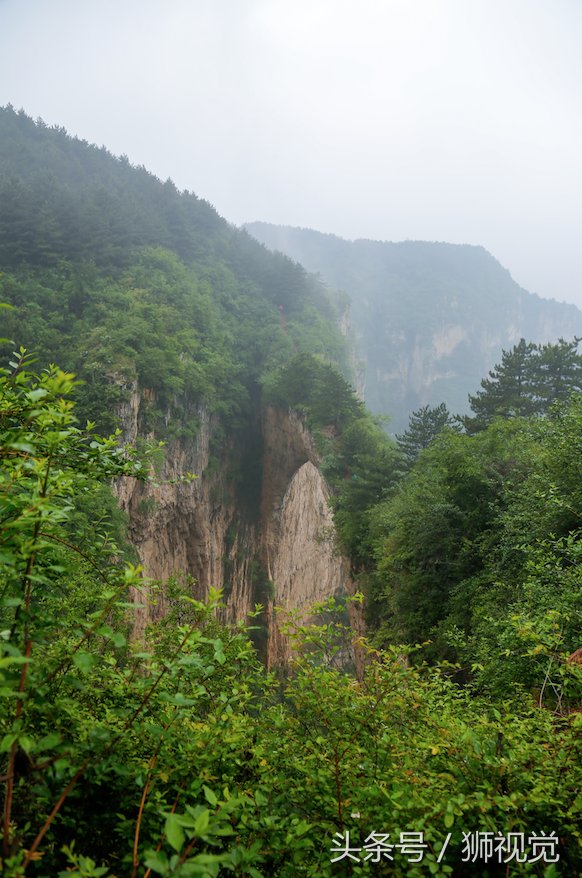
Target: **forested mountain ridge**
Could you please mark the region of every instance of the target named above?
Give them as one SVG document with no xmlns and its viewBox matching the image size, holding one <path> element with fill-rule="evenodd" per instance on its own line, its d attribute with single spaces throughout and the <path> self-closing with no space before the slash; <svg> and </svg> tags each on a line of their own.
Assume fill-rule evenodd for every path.
<svg viewBox="0 0 582 878">
<path fill-rule="evenodd" d="M 346 304 L 288 258 L 274 254 L 220 217 L 208 203 L 189 192 L 179 192 L 170 180 L 163 183 L 147 171 L 92 145 L 8 107 L 0 109 L 0 297 L 16 309 L 3 314 L 4 336 L 37 351 L 42 362 L 55 361 L 79 374 L 84 382 L 80 402 L 82 413 L 95 418 L 105 430 L 112 425 L 112 404 L 124 395 L 107 385 L 137 382 L 157 397 L 146 430 L 155 429 L 157 438 L 166 439 L 167 406 L 186 393 L 191 404 L 203 404 L 235 419 L 248 417 L 262 381 L 295 354 L 307 350 L 346 370 L 349 354 L 337 325 Z M 8 354 L 11 342 L 4 342 L 2 351 Z"/>
<path fill-rule="evenodd" d="M 373 412 L 390 416 L 389 430 L 399 432 L 405 426 L 409 413 L 424 405 L 446 403 L 451 412 L 467 412 L 467 397 L 506 350 L 523 338 L 541 343 L 582 334 L 582 313 L 574 306 L 540 298 L 516 285 L 507 270 L 482 247 L 411 241 L 399 243 L 364 240 L 350 241 L 311 230 L 257 222 L 244 225 L 251 234 L 273 250 L 282 252 L 319 275 L 333 287 L 346 291 L 351 300 L 350 321 L 357 343 L 358 356 L 362 362 L 364 400 Z"/>
<path fill-rule="evenodd" d="M 103 434 L 118 427 L 127 441 L 160 441 L 157 483 L 126 483 L 118 488 L 120 500 L 129 517 L 129 535 L 147 574 L 164 580 L 173 575 L 193 577 L 195 592 L 202 597 L 212 585 L 225 586 L 228 619 L 241 619 L 258 600 L 267 605 L 275 575 L 285 593 L 289 566 L 281 557 L 286 538 L 279 519 L 292 483 L 286 528 L 293 508 L 312 523 L 304 528 L 314 545 L 303 544 L 304 559 L 318 556 L 318 595 L 297 575 L 291 605 L 319 598 L 346 588 L 346 563 L 314 542 L 318 532 L 332 526 L 325 482 L 316 465 L 317 454 L 300 419 L 284 422 L 268 408 L 264 391 L 291 359 L 305 353 L 345 370 L 350 355 L 338 324 L 346 304 L 287 257 L 272 254 L 246 233 L 226 223 L 208 203 L 114 156 L 8 107 L 0 111 L 0 300 L 13 306 L 1 314 L 1 352 L 5 362 L 16 344 L 36 352 L 40 368 L 54 362 L 78 376 L 77 404 L 80 417 L 92 420 Z M 140 626 L 166 611 L 164 596 L 154 604 L 144 596 Z M 277 423 L 282 435 L 272 436 Z"/>
</svg>

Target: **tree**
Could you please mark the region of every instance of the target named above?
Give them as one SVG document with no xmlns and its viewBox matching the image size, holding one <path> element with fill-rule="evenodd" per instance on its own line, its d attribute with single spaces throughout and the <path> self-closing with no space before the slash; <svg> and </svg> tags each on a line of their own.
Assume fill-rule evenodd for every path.
<svg viewBox="0 0 582 878">
<path fill-rule="evenodd" d="M 534 343 L 528 343 L 522 338 L 518 345 L 514 346 L 510 352 L 503 351 L 501 363 L 489 372 L 489 377 L 481 381 L 481 390 L 474 396 L 469 396 L 470 406 L 476 417 L 464 417 L 463 422 L 467 432 L 472 433 L 482 429 L 496 417 L 500 416 L 505 418 L 519 416 L 527 417 L 536 411 L 535 398 L 535 380 L 534 359 L 538 348 Z"/>
<path fill-rule="evenodd" d="M 417 669 L 404 659 L 412 650 L 402 646 L 372 652 L 361 682 L 335 667 L 352 632 L 332 619 L 345 608 L 330 601 L 315 610 L 323 625 L 295 623 L 294 673 L 279 683 L 260 669 L 243 625 L 228 630 L 217 621 L 218 595 L 212 592 L 207 607 L 184 592 L 179 583 L 167 584 L 168 613 L 135 644 L 127 637 L 130 620 L 126 586 L 139 583 L 135 571 L 122 563 L 106 529 L 71 531 L 76 493 L 96 501 L 105 481 L 122 473 L 144 475 L 144 467 L 113 438 L 104 440 L 77 426 L 71 401 L 72 377 L 54 368 L 36 377 L 23 354 L 0 374 L 0 777 L 3 795 L 0 870 L 6 878 L 33 876 L 208 878 L 277 878 L 392 875 L 398 878 L 456 874 L 464 831 L 553 832 L 561 856 L 553 876 L 579 874 L 580 737 L 574 724 L 506 693 L 497 707 L 456 686 L 436 669 Z M 450 433 L 447 475 L 453 503 L 470 507 L 478 481 L 465 453 L 474 440 Z M 393 862 L 376 863 L 368 857 L 373 834 L 386 829 L 397 841 L 402 833 L 422 835 L 423 863 L 408 859 L 396 841 Z M 350 456 L 364 464 L 377 439 L 359 428 L 350 437 Z M 331 862 L 348 830 L 360 862 Z M 455 493 L 457 467 L 469 472 Z M 450 831 L 450 849 L 443 849 L 443 828 Z M 434 445 L 420 460 L 424 467 L 434 454 Z M 538 653 L 540 644 L 532 639 L 529 652 Z M 478 441 L 484 454 L 488 431 Z"/>
<path fill-rule="evenodd" d="M 539 408 L 546 414 L 554 403 L 567 401 L 571 394 L 582 391 L 582 357 L 578 352 L 578 345 L 582 339 L 575 337 L 570 343 L 562 338 L 555 344 L 550 343 L 540 347 L 536 363 L 536 389 L 539 400 Z"/>
<path fill-rule="evenodd" d="M 574 338 L 570 343 L 561 338 L 557 343 L 549 343 L 543 346 L 527 343 L 523 339 L 509 352 L 503 352 L 501 364 L 497 365 L 481 383 L 482 389 L 474 396 L 469 396 L 470 406 L 476 417 L 464 417 L 463 422 L 468 433 L 475 433 L 482 429 L 496 417 L 524 417 L 548 415 L 554 403 L 567 400 L 571 394 L 582 390 L 582 355 L 576 353 L 580 339 Z"/>
<path fill-rule="evenodd" d="M 0 489 L 3 499 L 0 526 L 0 628 L 4 630 L 0 648 L 0 688 L 5 707 L 0 711 L 5 784 L 2 828 L 4 861 L 8 860 L 15 847 L 13 816 L 18 796 L 23 794 L 23 777 L 52 751 L 48 764 L 58 759 L 60 735 L 50 737 L 52 707 L 48 679 L 58 677 L 70 667 L 88 670 L 92 660 L 84 645 L 115 611 L 116 602 L 124 596 L 131 577 L 110 562 L 117 549 L 107 533 L 95 526 L 92 544 L 80 546 L 66 529 L 78 495 L 87 496 L 99 489 L 99 480 L 129 474 L 139 477 L 145 470 L 134 456 L 119 447 L 116 437 L 104 439 L 86 433 L 78 427 L 68 398 L 74 385 L 73 376 L 53 367 L 37 377 L 29 371 L 30 359 L 22 349 L 9 370 L 0 369 Z M 114 590 L 95 617 L 74 619 L 74 629 L 63 631 L 63 610 L 58 599 L 73 566 L 81 581 L 90 569 L 104 580 L 108 590 Z M 53 651 L 51 673 L 47 673 L 47 645 L 63 638 L 77 643 L 66 658 Z M 31 836 L 31 853 L 37 848 L 54 817 L 48 816 L 36 837 Z M 84 610 L 91 614 L 95 602 L 88 595 Z M 103 571 L 105 558 L 109 563 L 108 572 Z"/>
<path fill-rule="evenodd" d="M 410 414 L 408 429 L 402 434 L 396 437 L 398 446 L 405 458 L 409 467 L 415 461 L 421 451 L 429 446 L 439 433 L 446 427 L 452 426 L 454 422 L 444 402 L 435 407 L 427 405 Z"/>
<path fill-rule="evenodd" d="M 473 624 L 472 608 L 475 590 L 486 585 L 481 580 L 488 568 L 492 551 L 500 535 L 499 518 L 506 504 L 507 486 L 527 476 L 529 469 L 528 450 L 533 441 L 525 432 L 521 421 L 498 421 L 475 436 L 444 431 L 418 459 L 391 497 L 375 509 L 375 551 L 377 566 L 371 593 L 370 619 L 390 643 L 434 640 L 429 650 L 432 657 L 449 658 L 454 655 L 442 634 L 444 627 L 454 625 L 469 632 Z"/>
<path fill-rule="evenodd" d="M 8 878 L 20 878 L 41 860 L 43 875 L 74 874 L 96 878 L 110 871 L 135 876 L 146 867 L 157 874 L 216 876 L 221 868 L 243 875 L 253 874 L 249 864 L 258 859 L 258 847 L 234 842 L 234 827 L 244 811 L 256 808 L 252 797 L 231 792 L 249 736 L 249 720 L 243 706 L 253 697 L 252 680 L 258 666 L 245 631 L 226 631 L 215 621 L 219 593 L 211 593 L 208 607 L 184 595 L 168 592 L 173 610 L 138 643 L 131 644 L 128 587 L 141 587 L 139 571 L 119 561 L 119 548 L 96 515 L 92 531 L 71 532 L 77 495 L 98 501 L 104 482 L 125 475 L 146 477 L 147 467 L 129 448 L 120 447 L 117 436 L 102 438 L 79 427 L 73 413 L 73 376 L 53 367 L 37 376 L 30 371 L 30 360 L 22 350 L 9 369 L 0 370 L 0 779 L 3 803 L 0 830 L 0 872 Z M 215 736 L 228 741 L 217 762 L 212 743 Z"/>
</svg>

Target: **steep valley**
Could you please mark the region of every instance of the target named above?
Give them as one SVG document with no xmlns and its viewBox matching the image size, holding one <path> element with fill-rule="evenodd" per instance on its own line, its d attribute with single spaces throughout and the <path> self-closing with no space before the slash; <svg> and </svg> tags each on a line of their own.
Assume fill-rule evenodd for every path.
<svg viewBox="0 0 582 878">
<path fill-rule="evenodd" d="M 340 875 L 453 876 L 525 874 L 559 878 L 581 875 L 582 664 L 582 358 L 575 341 L 498 351 L 523 335 L 544 340 L 581 331 L 577 309 L 528 297 L 485 250 L 437 244 L 353 243 L 289 230 L 288 241 L 311 245 L 288 251 L 325 276 L 327 283 L 221 218 L 208 202 L 9 106 L 0 110 L 0 871 L 7 878 L 122 878 L 224 878 L 336 878 Z M 464 431 L 441 410 L 419 417 L 396 443 L 361 398 L 402 430 L 413 407 L 443 400 L 458 411 L 495 358 L 501 363 L 473 400 Z M 481 864 L 465 854 L 484 849 Z"/>
</svg>

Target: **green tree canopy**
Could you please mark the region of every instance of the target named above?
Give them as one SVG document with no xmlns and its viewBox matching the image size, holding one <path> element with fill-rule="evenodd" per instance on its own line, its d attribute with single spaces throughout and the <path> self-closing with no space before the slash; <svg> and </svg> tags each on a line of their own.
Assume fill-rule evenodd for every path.
<svg viewBox="0 0 582 878">
<path fill-rule="evenodd" d="M 440 432 L 446 427 L 454 425 L 454 420 L 450 414 L 445 403 L 441 403 L 437 406 L 431 406 L 427 405 L 410 414 L 408 429 L 402 434 L 396 436 L 398 447 L 403 454 L 408 465 L 412 464 L 416 459 L 421 451 L 429 446 Z"/>
<path fill-rule="evenodd" d="M 496 417 L 525 417 L 548 414 L 553 404 L 566 399 L 573 393 L 582 390 L 582 356 L 577 352 L 580 339 L 575 338 L 569 342 L 561 339 L 556 343 L 541 345 L 528 343 L 523 339 L 509 351 L 503 351 L 501 363 L 495 367 L 481 383 L 481 390 L 468 398 L 475 417 L 466 416 L 463 420 L 467 432 L 472 433 L 482 429 Z"/>
</svg>

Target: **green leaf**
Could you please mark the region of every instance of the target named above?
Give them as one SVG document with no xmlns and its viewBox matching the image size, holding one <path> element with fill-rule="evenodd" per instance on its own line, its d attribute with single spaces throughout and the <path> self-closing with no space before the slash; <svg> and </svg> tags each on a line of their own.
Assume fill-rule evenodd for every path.
<svg viewBox="0 0 582 878">
<path fill-rule="evenodd" d="M 59 745 L 61 743 L 62 739 L 60 734 L 56 732 L 51 732 L 38 741 L 34 748 L 34 752 L 41 752 L 52 749 Z"/>
<path fill-rule="evenodd" d="M 299 836 L 303 835 L 311 829 L 311 825 L 304 820 L 300 820 L 298 824 L 294 828 L 295 836 Z"/>
<path fill-rule="evenodd" d="M 28 397 L 31 401 L 36 402 L 40 400 L 45 398 L 48 394 L 47 390 L 41 387 L 28 391 Z"/>
<path fill-rule="evenodd" d="M 13 744 L 18 738 L 18 734 L 11 733 L 4 736 L 0 743 L 0 752 L 8 752 L 11 748 Z"/>
<path fill-rule="evenodd" d="M 28 442 L 18 441 L 20 442 L 13 442 L 7 445 L 6 447 L 12 450 L 16 450 L 24 452 L 30 454 L 35 454 L 36 449 L 33 445 Z"/>
<path fill-rule="evenodd" d="M 205 785 L 204 784 L 203 788 L 206 799 L 212 807 L 216 807 L 218 802 L 218 798 L 210 788 Z"/>
<path fill-rule="evenodd" d="M 158 874 L 163 875 L 167 874 L 168 866 L 168 859 L 166 855 L 163 851 L 156 852 L 158 851 L 147 850 L 144 862 L 145 866 Z"/>
<path fill-rule="evenodd" d="M 93 667 L 97 664 L 97 657 L 91 653 L 83 652 L 78 652 L 73 656 L 73 661 L 76 667 L 83 673 L 89 673 Z"/>
<path fill-rule="evenodd" d="M 176 852 L 180 852 L 185 840 L 185 835 L 179 819 L 178 815 L 174 814 L 168 814 L 165 823 L 165 832 L 168 842 Z"/>
<path fill-rule="evenodd" d="M 194 830 L 196 835 L 201 835 L 205 833 L 207 829 L 209 824 L 210 812 L 205 808 L 198 816 L 195 823 Z"/>
<path fill-rule="evenodd" d="M 8 656 L 0 659 L 0 668 L 6 667 L 15 664 L 24 664 L 30 661 L 30 659 L 24 656 Z"/>
</svg>

